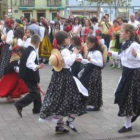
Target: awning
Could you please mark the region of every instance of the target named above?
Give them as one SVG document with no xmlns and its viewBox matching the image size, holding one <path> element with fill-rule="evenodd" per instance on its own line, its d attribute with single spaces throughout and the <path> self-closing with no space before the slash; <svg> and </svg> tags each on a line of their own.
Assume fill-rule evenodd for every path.
<svg viewBox="0 0 140 140">
<path fill-rule="evenodd" d="M 66 8 L 64 7 L 44 7 L 40 6 L 42 7 L 19 7 L 20 10 L 64 10 Z"/>
</svg>

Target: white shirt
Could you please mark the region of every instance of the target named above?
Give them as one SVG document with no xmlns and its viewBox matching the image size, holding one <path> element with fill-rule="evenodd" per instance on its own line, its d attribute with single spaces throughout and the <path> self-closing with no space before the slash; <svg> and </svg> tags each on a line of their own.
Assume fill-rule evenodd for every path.
<svg viewBox="0 0 140 140">
<path fill-rule="evenodd" d="M 34 71 L 38 70 L 36 69 L 38 65 L 36 63 L 35 65 L 36 56 L 38 60 L 38 50 L 34 48 L 36 47 L 32 46 L 35 50 L 31 51 L 31 52 L 28 58 L 26 63 L 26 67 L 33 70 Z"/>
<path fill-rule="evenodd" d="M 138 24 L 140 24 L 138 20 L 137 22 L 136 19 L 134 22 L 130 21 L 128 23 L 132 25 L 136 28 L 138 28 Z"/>
<path fill-rule="evenodd" d="M 64 65 L 63 68 L 70 68 L 75 61 L 76 59 L 76 54 L 73 53 L 72 55 L 69 50 L 66 48 L 62 50 L 61 53 L 62 56 L 64 61 Z"/>
<path fill-rule="evenodd" d="M 64 24 L 63 24 L 60 22 L 59 21 L 60 25 L 60 31 L 63 31 L 64 29 Z"/>
<path fill-rule="evenodd" d="M 89 32 L 88 36 L 95 36 L 95 33 L 90 34 Z"/>
<path fill-rule="evenodd" d="M 26 48 L 29 46 L 31 46 L 31 37 L 30 37 L 25 40 L 27 41 L 22 41 L 21 47 L 22 46 Z"/>
<path fill-rule="evenodd" d="M 20 46 L 22 46 L 23 40 L 19 38 L 17 41 L 17 45 Z"/>
<path fill-rule="evenodd" d="M 6 38 L 6 43 L 9 44 L 10 40 L 15 37 L 14 36 L 13 30 L 11 30 L 7 33 Z"/>
<path fill-rule="evenodd" d="M 100 39 L 101 45 L 105 45 L 105 40 L 102 38 Z"/>
<path fill-rule="evenodd" d="M 6 27 L 3 27 L 2 33 L 5 34 L 6 34 Z"/>
<path fill-rule="evenodd" d="M 120 54 L 119 53 L 119 56 L 117 52 L 112 52 L 112 54 L 113 58 L 117 59 L 121 59 L 122 65 L 129 68 L 140 68 L 140 45 L 138 43 L 134 42 L 135 43 L 132 43 L 130 47 L 125 50 Z M 132 49 L 135 49 L 137 53 L 137 57 L 135 58 L 132 54 Z"/>
<path fill-rule="evenodd" d="M 41 26 L 40 27 L 40 35 L 41 41 L 42 43 L 45 33 L 45 27 Z"/>
<path fill-rule="evenodd" d="M 77 33 L 78 36 L 80 36 L 80 31 L 78 34 L 78 29 L 79 31 L 82 26 L 80 25 L 74 25 L 72 31 L 73 32 Z"/>
<path fill-rule="evenodd" d="M 99 29 L 98 24 L 97 22 L 96 24 L 92 24 L 92 25 L 94 29 L 94 33 L 96 36 L 96 30 L 98 30 Z"/>
<path fill-rule="evenodd" d="M 86 59 L 82 59 L 81 63 L 86 64 L 90 63 L 100 67 L 103 67 L 103 57 L 100 51 L 96 50 L 97 51 L 90 51 L 88 54 L 87 58 L 90 57 L 90 61 L 89 61 Z"/>
</svg>

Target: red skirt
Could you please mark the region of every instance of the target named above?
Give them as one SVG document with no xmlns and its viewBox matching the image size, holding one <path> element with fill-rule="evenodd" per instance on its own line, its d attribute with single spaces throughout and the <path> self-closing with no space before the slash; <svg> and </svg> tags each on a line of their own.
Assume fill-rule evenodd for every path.
<svg viewBox="0 0 140 140">
<path fill-rule="evenodd" d="M 18 78 L 18 74 L 15 72 L 11 72 L 13 73 L 9 73 L 3 76 L 0 82 L 0 97 L 5 97 L 9 96 L 13 98 L 18 98 L 23 94 L 28 93 L 28 89 L 27 87 L 23 81 L 23 80 Z"/>
</svg>

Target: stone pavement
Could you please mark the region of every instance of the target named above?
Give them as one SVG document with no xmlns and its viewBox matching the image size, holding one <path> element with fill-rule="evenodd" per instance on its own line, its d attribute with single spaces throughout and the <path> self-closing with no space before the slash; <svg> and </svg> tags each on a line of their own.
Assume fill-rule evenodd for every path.
<svg viewBox="0 0 140 140">
<path fill-rule="evenodd" d="M 0 140 L 124 140 L 128 139 L 135 140 L 140 140 L 140 119 L 137 120 L 133 125 L 133 131 L 129 133 L 123 134 L 118 134 L 117 131 L 123 126 L 124 122 L 124 118 L 121 118 L 117 116 L 118 110 L 118 106 L 113 104 L 114 100 L 114 93 L 113 93 L 118 82 L 119 78 L 121 74 L 121 70 L 115 69 L 110 69 L 109 66 L 105 66 L 107 67 L 103 70 L 103 98 L 104 104 L 100 111 L 98 112 L 91 112 L 80 117 L 75 120 L 75 124 L 78 130 L 78 133 L 72 132 L 68 134 L 63 134 L 59 135 L 54 133 L 55 124 L 49 123 L 42 123 L 38 122 L 39 115 L 33 115 L 32 112 L 32 104 L 24 109 L 22 113 L 23 113 L 23 118 L 20 118 L 17 113 L 13 104 L 14 103 L 7 103 L 6 104 L 5 99 L 0 99 Z M 44 92 L 46 92 L 47 87 L 51 77 L 51 67 L 47 65 L 46 65 L 44 69 L 40 71 L 41 77 L 41 87 Z"/>
</svg>

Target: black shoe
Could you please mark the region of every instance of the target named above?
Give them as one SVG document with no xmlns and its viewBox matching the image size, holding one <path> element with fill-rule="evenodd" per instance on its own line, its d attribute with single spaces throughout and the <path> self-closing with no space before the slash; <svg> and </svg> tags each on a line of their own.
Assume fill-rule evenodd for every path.
<svg viewBox="0 0 140 140">
<path fill-rule="evenodd" d="M 132 123 L 136 121 L 139 116 L 140 115 L 135 115 L 137 116 L 133 116 L 131 120 Z"/>
<path fill-rule="evenodd" d="M 127 128 L 124 126 L 117 132 L 119 133 L 123 133 L 127 132 L 132 131 L 132 127 Z"/>
<path fill-rule="evenodd" d="M 34 111 L 33 114 L 39 114 L 41 112 L 39 111 Z"/>
<path fill-rule="evenodd" d="M 88 108 L 87 111 L 99 111 L 101 109 L 98 107 L 94 107 L 96 108 Z"/>
<path fill-rule="evenodd" d="M 55 132 L 58 134 L 67 133 L 69 132 L 69 130 L 62 126 L 56 126 L 55 128 Z"/>
<path fill-rule="evenodd" d="M 67 121 L 66 122 L 66 126 L 72 130 L 72 131 L 77 132 L 78 132 L 76 128 L 74 126 L 72 127 L 70 126 L 71 122 Z"/>
<path fill-rule="evenodd" d="M 40 112 L 40 111 L 32 109 L 34 115 L 35 114 L 39 114 Z"/>
<path fill-rule="evenodd" d="M 15 106 L 17 110 L 17 111 L 21 118 L 22 118 L 22 108 L 18 107 L 15 103 Z"/>
</svg>

